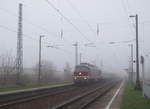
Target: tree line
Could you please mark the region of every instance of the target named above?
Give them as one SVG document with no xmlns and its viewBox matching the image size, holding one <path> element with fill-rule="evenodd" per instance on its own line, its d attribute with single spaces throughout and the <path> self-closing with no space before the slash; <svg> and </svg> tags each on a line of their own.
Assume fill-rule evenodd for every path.
<svg viewBox="0 0 150 109">
<path fill-rule="evenodd" d="M 63 71 L 59 71 L 55 65 L 54 66 L 53 62 L 45 60 L 42 60 L 41 73 L 41 85 L 44 85 L 57 82 L 71 82 L 72 80 L 72 70 L 70 64 L 66 62 L 65 66 Z M 0 88 L 5 87 L 14 87 L 19 85 L 16 83 L 17 79 L 16 66 L 16 62 L 15 57 L 10 54 L 11 53 L 5 53 L 7 54 L 0 55 Z M 21 85 L 25 86 L 26 85 L 36 86 L 38 82 L 38 63 L 33 66 L 34 67 L 29 68 L 25 68 L 23 69 L 23 73 L 20 75 Z"/>
</svg>

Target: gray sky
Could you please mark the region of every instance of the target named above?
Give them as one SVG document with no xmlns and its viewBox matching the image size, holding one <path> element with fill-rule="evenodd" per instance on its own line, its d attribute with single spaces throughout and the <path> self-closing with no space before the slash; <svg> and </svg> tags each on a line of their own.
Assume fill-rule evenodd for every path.
<svg viewBox="0 0 150 109">
<path fill-rule="evenodd" d="M 3 54 L 7 52 L 11 52 L 15 57 L 16 53 L 16 43 L 17 33 L 14 31 L 17 31 L 18 13 L 18 3 L 23 3 L 23 31 L 24 62 L 24 66 L 30 67 L 34 65 L 38 60 L 38 43 L 39 35 L 44 35 L 47 37 L 43 38 L 42 49 L 43 47 L 42 55 L 42 59 L 53 61 L 56 66 L 61 69 L 63 68 L 65 63 L 68 62 L 73 66 L 75 62 L 74 61 L 74 47 L 70 44 L 74 44 L 77 40 L 79 44 L 79 50 L 82 54 L 83 60 L 85 62 L 90 62 L 99 65 L 103 62 L 104 68 L 110 71 L 114 71 L 119 72 L 124 70 L 121 69 L 128 67 L 128 63 L 130 54 L 128 43 L 120 43 L 112 45 L 107 43 L 113 41 L 117 42 L 135 39 L 134 19 L 127 17 L 131 14 L 139 14 L 139 26 L 140 54 L 146 54 L 150 53 L 149 43 L 150 41 L 149 35 L 150 33 L 150 12 L 149 14 L 150 6 L 150 0 L 49 0 L 52 4 L 78 28 L 84 35 L 82 35 L 69 23 L 59 14 L 44 0 L 0 0 L 0 20 L 0 54 Z M 84 47 L 84 44 L 93 42 L 97 46 L 95 48 Z M 46 48 L 47 45 L 61 45 L 59 49 L 50 48 Z M 99 29 L 100 33 L 99 36 L 96 36 L 96 26 L 97 22 L 99 25 Z M 61 28 L 63 30 L 64 34 L 61 40 L 60 33 Z M 150 70 L 147 65 L 147 71 Z M 89 29 L 88 23 L 91 27 Z M 134 41 L 132 42 L 135 46 Z"/>
</svg>

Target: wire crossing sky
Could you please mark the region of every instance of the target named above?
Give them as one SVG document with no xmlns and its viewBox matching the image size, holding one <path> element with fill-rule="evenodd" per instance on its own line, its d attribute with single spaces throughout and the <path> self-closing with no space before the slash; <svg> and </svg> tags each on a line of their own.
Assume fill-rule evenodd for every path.
<svg viewBox="0 0 150 109">
<path fill-rule="evenodd" d="M 150 52 L 149 45 L 150 38 L 149 37 L 150 23 L 149 5 L 150 1 L 146 0 L 114 0 L 50 0 L 12 0 L 14 1 L 6 0 L 0 0 L 0 38 L 1 38 L 0 42 L 1 46 L 0 47 L 1 55 L 7 52 L 11 52 L 12 56 L 16 56 L 16 47 L 18 15 L 18 4 L 21 3 L 23 4 L 23 31 L 24 65 L 26 67 L 30 67 L 37 63 L 38 59 L 38 42 L 40 34 L 47 36 L 42 39 L 42 50 L 43 48 L 42 57 L 43 60 L 49 60 L 53 62 L 61 69 L 63 68 L 65 63 L 69 62 L 73 69 L 75 58 L 74 60 L 75 51 L 74 46 L 71 45 L 78 41 L 79 47 L 79 53 L 82 53 L 82 57 L 84 62 L 89 62 L 101 66 L 101 60 L 103 60 L 103 65 L 104 69 L 112 69 L 112 71 L 121 71 L 128 66 L 128 63 L 130 54 L 130 50 L 128 46 L 129 43 L 133 43 L 135 47 L 135 42 L 122 43 L 114 44 L 110 45 L 109 42 L 124 42 L 129 41 L 135 39 L 135 35 L 134 20 L 129 18 L 129 15 L 138 14 L 139 16 L 139 38 L 140 54 L 145 54 Z M 93 45 L 87 46 L 83 46 L 88 43 L 93 43 Z M 99 27 L 99 35 L 97 35 L 97 24 Z M 57 45 L 56 49 L 51 47 L 47 48 L 47 46 L 53 46 Z M 62 32 L 64 34 L 61 36 Z M 63 23 L 61 20 L 62 17 Z"/>
</svg>

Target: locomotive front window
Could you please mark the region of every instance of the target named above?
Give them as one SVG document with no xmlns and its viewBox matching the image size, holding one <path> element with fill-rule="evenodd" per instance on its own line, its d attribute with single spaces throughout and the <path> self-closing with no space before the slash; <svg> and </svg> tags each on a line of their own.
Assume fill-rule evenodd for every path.
<svg viewBox="0 0 150 109">
<path fill-rule="evenodd" d="M 75 68 L 75 72 L 89 72 L 89 69 L 87 67 L 83 66 L 78 66 Z"/>
</svg>

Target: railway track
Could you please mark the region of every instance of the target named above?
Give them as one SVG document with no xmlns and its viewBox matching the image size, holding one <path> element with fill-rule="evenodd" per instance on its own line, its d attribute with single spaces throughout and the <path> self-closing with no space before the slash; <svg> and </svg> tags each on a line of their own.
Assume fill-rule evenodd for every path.
<svg viewBox="0 0 150 109">
<path fill-rule="evenodd" d="M 38 88 L 26 90 L 12 92 L 12 93 L 10 92 L 2 94 L 0 94 L 0 109 L 2 109 L 6 108 L 6 109 L 14 105 L 23 103 L 31 101 L 36 99 L 40 99 L 40 98 L 52 95 L 56 95 L 57 94 L 62 93 L 76 89 L 76 85 L 75 87 L 74 84 L 69 84 L 65 85 L 56 87 L 50 87 Z"/>
<path fill-rule="evenodd" d="M 88 95 L 85 95 L 86 94 L 94 93 L 93 92 L 95 89 L 95 92 L 100 93 L 97 91 L 98 89 L 101 90 L 105 85 L 106 87 L 106 83 L 112 83 L 108 80 L 104 80 L 99 83 L 92 84 L 88 85 L 84 85 L 80 86 L 76 85 L 69 85 L 57 87 L 51 88 L 31 90 L 26 92 L 23 91 L 11 94 L 12 93 L 1 95 L 0 94 L 0 98 L 5 98 L 3 99 L 4 100 L 0 99 L 0 109 L 53 109 L 57 108 L 61 109 L 60 105 L 61 106 L 63 106 L 62 104 L 66 103 L 65 106 L 66 106 L 68 101 L 75 100 L 75 98 L 79 100 L 80 96 L 82 98 L 86 97 Z M 82 95 L 84 93 L 84 96 Z M 68 108 L 63 108 L 66 109 Z M 101 89 L 100 87 L 101 85 Z M 66 100 L 67 102 L 65 102 Z M 77 109 L 76 107 L 75 109 Z"/>
<path fill-rule="evenodd" d="M 19 99 L 30 97 L 38 95 L 41 95 L 47 93 L 51 93 L 52 91 L 52 93 L 56 91 L 54 90 L 62 90 L 60 89 L 64 88 L 62 89 L 74 86 L 74 84 L 68 84 L 64 85 L 60 85 L 56 86 L 48 87 L 35 88 L 22 90 L 15 91 L 5 92 L 1 92 L 0 95 L 0 99 L 1 97 L 0 101 L 0 105 L 10 101 L 13 101 Z"/>
<path fill-rule="evenodd" d="M 96 99 L 102 96 L 112 89 L 115 85 L 116 85 L 117 81 L 112 82 L 114 83 L 110 83 L 110 82 L 102 86 L 90 91 L 83 94 L 72 99 L 67 101 L 62 104 L 61 104 L 57 106 L 53 108 L 55 109 L 82 109 L 86 108 L 89 104 L 93 103 Z"/>
</svg>

